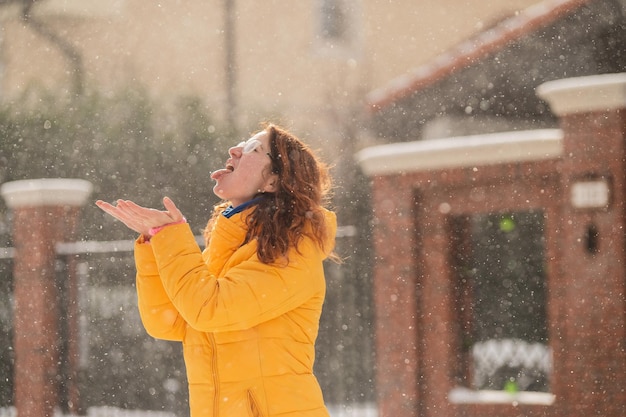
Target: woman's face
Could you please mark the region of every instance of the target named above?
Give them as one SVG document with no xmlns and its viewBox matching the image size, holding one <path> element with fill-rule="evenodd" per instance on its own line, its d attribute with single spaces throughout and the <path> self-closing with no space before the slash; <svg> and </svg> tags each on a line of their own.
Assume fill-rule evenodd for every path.
<svg viewBox="0 0 626 417">
<path fill-rule="evenodd" d="M 270 169 L 271 159 L 268 154 L 270 150 L 269 137 L 266 131 L 262 131 L 253 136 L 247 141 L 229 149 L 230 157 L 227 161 L 224 169 L 217 170 L 211 174 L 211 178 L 216 181 L 213 191 L 221 199 L 229 201 L 235 207 L 250 200 L 256 195 L 262 192 L 273 192 L 277 178 L 276 174 L 271 174 Z"/>
</svg>

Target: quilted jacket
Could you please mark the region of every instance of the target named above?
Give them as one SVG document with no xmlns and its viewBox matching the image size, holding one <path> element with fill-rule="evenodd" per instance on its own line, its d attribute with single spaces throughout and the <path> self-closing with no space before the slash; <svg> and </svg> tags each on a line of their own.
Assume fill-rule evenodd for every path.
<svg viewBox="0 0 626 417">
<path fill-rule="evenodd" d="M 146 331 L 155 338 L 182 342 L 187 374 L 191 417 L 281 416 L 328 417 L 319 385 L 312 372 L 315 353 L 314 347 L 325 294 L 325 282 L 322 262 L 333 248 L 336 225 L 335 213 L 325 212 L 331 238 L 323 250 L 308 237 L 301 239 L 298 249 L 290 251 L 288 264 L 262 264 L 256 256 L 256 240 L 242 245 L 246 231 L 243 211 L 229 218 L 220 215 L 214 226 L 209 246 L 201 252 L 187 223 L 165 227 L 146 244 L 140 238 L 135 245 L 139 312 Z"/>
</svg>

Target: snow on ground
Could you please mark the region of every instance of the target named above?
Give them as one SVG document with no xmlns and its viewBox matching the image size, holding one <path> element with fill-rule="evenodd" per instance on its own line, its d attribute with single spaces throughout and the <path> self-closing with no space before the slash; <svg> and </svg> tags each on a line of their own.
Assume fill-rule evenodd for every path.
<svg viewBox="0 0 626 417">
<path fill-rule="evenodd" d="M 183 417 L 183 415 L 177 415 L 172 412 L 160 411 L 129 410 L 112 407 L 103 406 L 101 407 L 90 407 L 87 411 L 86 417 Z M 346 404 L 340 405 L 328 406 L 331 417 L 377 417 L 377 411 L 374 404 Z M 17 417 L 17 413 L 15 407 L 0 407 L 0 417 Z M 53 417 L 73 417 L 57 411 Z"/>
</svg>

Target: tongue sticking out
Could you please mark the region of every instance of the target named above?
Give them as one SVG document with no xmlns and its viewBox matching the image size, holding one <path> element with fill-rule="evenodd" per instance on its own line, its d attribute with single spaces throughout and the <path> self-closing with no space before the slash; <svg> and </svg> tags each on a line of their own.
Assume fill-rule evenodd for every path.
<svg viewBox="0 0 626 417">
<path fill-rule="evenodd" d="M 224 168 L 225 169 L 220 169 L 213 172 L 212 173 L 210 177 L 214 180 L 218 180 L 224 175 L 228 174 L 232 172 L 232 169 Z"/>
</svg>

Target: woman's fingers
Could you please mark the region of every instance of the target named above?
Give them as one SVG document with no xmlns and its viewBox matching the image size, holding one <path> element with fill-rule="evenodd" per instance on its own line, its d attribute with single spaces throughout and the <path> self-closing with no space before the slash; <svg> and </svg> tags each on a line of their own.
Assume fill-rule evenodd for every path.
<svg viewBox="0 0 626 417">
<path fill-rule="evenodd" d="M 163 202 L 164 206 L 169 213 L 170 217 L 171 217 L 173 222 L 177 222 L 182 220 L 184 217 L 182 213 L 177 207 L 172 200 L 168 197 L 164 197 Z"/>
<path fill-rule="evenodd" d="M 97 206 L 108 214 L 114 217 L 119 219 L 120 215 L 122 215 L 121 211 L 115 206 L 107 202 L 101 201 L 103 200 L 99 200 L 95 202 Z"/>
<path fill-rule="evenodd" d="M 152 227 L 156 227 L 176 221 L 168 211 L 162 211 L 155 209 L 143 207 L 131 201 L 127 200 L 122 203 L 120 203 L 124 210 L 141 219 Z"/>
<path fill-rule="evenodd" d="M 158 227 L 183 220 L 183 215 L 170 198 L 166 197 L 162 200 L 166 210 L 162 211 L 150 208 L 143 207 L 129 200 L 118 199 L 114 205 L 100 200 L 96 201 L 96 205 L 101 209 L 110 215 L 121 221 L 129 228 L 143 234 L 147 234 L 151 228 Z"/>
<path fill-rule="evenodd" d="M 152 226 L 146 223 L 146 221 L 129 210 L 126 203 L 121 200 L 118 200 L 115 205 L 99 200 L 95 204 L 108 214 L 125 224 L 130 229 L 142 234 L 147 234 Z"/>
</svg>

